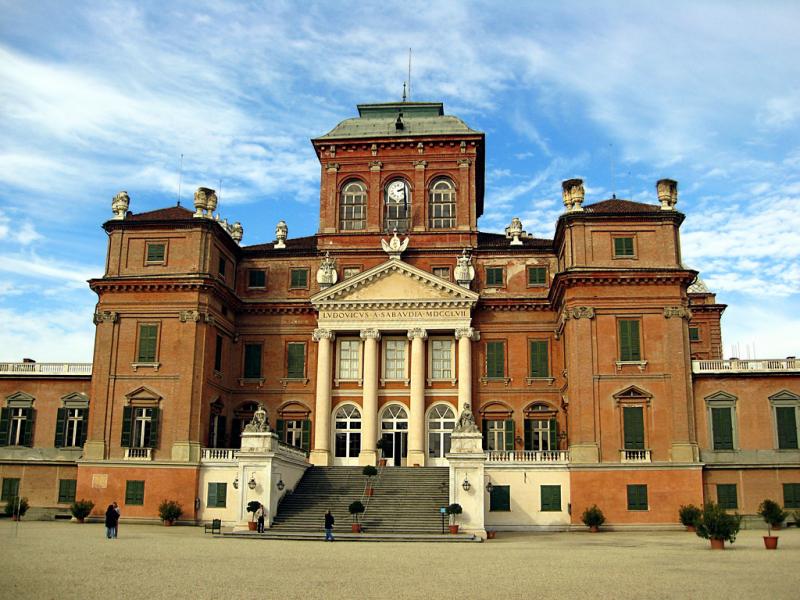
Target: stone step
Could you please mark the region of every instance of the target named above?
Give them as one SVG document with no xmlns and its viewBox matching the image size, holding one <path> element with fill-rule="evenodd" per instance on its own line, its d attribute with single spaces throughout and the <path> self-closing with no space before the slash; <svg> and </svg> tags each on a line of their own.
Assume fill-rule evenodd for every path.
<svg viewBox="0 0 800 600">
<path fill-rule="evenodd" d="M 374 533 L 367 532 L 356 534 L 345 532 L 338 533 L 334 531 L 335 542 L 402 542 L 471 543 L 478 543 L 483 542 L 481 538 L 471 534 L 461 533 L 457 534 L 425 533 L 386 532 Z M 283 532 L 270 530 L 262 534 L 248 531 L 236 532 L 224 532 L 221 537 L 228 539 L 278 540 L 318 541 L 325 542 L 323 530 L 300 532 L 289 531 Z"/>
</svg>

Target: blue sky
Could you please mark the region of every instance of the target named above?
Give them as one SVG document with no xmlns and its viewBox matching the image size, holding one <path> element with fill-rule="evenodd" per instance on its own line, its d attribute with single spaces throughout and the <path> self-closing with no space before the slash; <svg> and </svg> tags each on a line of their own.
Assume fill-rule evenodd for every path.
<svg viewBox="0 0 800 600">
<path fill-rule="evenodd" d="M 110 200 L 118 190 L 128 190 L 135 213 L 175 204 L 180 156 L 184 153 L 183 197 L 187 205 L 196 186 L 221 187 L 220 213 L 230 221 L 242 221 L 247 245 L 273 240 L 275 222 L 286 219 L 292 237 L 314 233 L 317 222 L 319 167 L 309 140 L 356 113 L 356 103 L 400 100 L 410 46 L 413 50 L 412 100 L 437 101 L 487 136 L 486 211 L 479 224 L 485 231 L 499 231 L 518 215 L 530 233 L 550 237 L 561 210 L 560 181 L 575 176 L 586 180 L 588 203 L 616 196 L 655 203 L 655 180 L 666 176 L 679 180 L 684 258 L 729 307 L 722 322 L 725 353 L 738 343 L 737 356 L 781 357 L 800 354 L 800 35 L 800 4 L 793 2 L 246 2 L 24 2 L 0 0 L 0 317 L 0 360 L 91 361 L 94 329 L 91 319 L 96 298 L 84 281 L 102 274 L 107 241 L 100 223 L 111 217 Z"/>
</svg>

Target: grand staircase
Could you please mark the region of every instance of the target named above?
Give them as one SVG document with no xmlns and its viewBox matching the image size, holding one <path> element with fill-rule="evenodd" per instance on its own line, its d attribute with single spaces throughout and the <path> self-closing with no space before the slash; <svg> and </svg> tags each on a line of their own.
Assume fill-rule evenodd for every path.
<svg viewBox="0 0 800 600">
<path fill-rule="evenodd" d="M 363 497 L 366 479 L 362 474 L 362 467 L 309 467 L 293 493 L 284 498 L 274 519 L 272 532 L 321 532 L 323 528 L 323 515 L 329 508 L 336 519 L 335 531 L 349 531 L 352 520 L 347 507 L 355 500 L 360 500 L 366 505 L 366 512 L 358 519 L 366 533 L 441 533 L 441 517 L 439 509 L 448 505 L 448 469 L 435 467 L 417 468 L 391 467 L 379 469 L 379 476 L 373 479 L 374 496 Z"/>
</svg>

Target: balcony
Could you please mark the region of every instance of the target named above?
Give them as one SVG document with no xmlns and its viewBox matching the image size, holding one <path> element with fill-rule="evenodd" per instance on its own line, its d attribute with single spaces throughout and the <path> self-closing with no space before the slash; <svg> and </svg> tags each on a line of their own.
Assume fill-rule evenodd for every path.
<svg viewBox="0 0 800 600">
<path fill-rule="evenodd" d="M 5 376 L 38 377 L 61 376 L 91 376 L 92 372 L 92 363 L 48 363 L 26 362 L 4 362 L 0 364 L 0 375 Z"/>
<path fill-rule="evenodd" d="M 237 457 L 238 449 L 220 448 L 201 448 L 201 462 L 235 462 Z"/>
<path fill-rule="evenodd" d="M 711 374 L 715 373 L 722 374 L 753 373 L 782 372 L 800 372 L 800 361 L 793 357 L 782 359 L 754 359 L 742 360 L 738 359 L 718 360 L 692 360 L 692 373 L 697 374 Z"/>
<path fill-rule="evenodd" d="M 126 448 L 125 451 L 124 460 L 133 461 L 152 461 L 152 448 Z"/>
<path fill-rule="evenodd" d="M 492 463 L 521 463 L 532 464 L 536 463 L 553 464 L 567 464 L 569 461 L 569 452 L 562 450 L 557 450 L 553 451 L 487 451 L 487 462 Z"/>
<path fill-rule="evenodd" d="M 638 449 L 634 450 L 628 449 L 620 450 L 620 461 L 623 463 L 651 463 L 651 450 L 647 449 Z"/>
</svg>

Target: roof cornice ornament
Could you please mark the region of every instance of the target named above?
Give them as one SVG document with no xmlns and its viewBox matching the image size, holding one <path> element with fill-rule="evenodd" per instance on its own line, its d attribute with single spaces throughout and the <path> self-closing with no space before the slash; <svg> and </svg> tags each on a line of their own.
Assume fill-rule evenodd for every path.
<svg viewBox="0 0 800 600">
<path fill-rule="evenodd" d="M 121 220 L 125 219 L 130 203 L 130 199 L 128 193 L 125 191 L 121 191 L 112 198 L 112 211 L 114 214 L 113 220 Z"/>
<path fill-rule="evenodd" d="M 393 228 L 393 236 L 387 243 L 385 239 L 381 239 L 381 245 L 383 250 L 389 255 L 391 259 L 400 259 L 401 255 L 407 247 L 410 239 L 407 235 L 403 241 L 399 240 L 397 229 Z"/>
<path fill-rule="evenodd" d="M 582 204 L 584 200 L 585 193 L 582 179 L 570 179 L 562 182 L 562 192 L 563 202 L 566 208 L 567 213 L 583 211 Z"/>
<path fill-rule="evenodd" d="M 335 268 L 336 260 L 330 257 L 330 253 L 326 251 L 325 256 L 322 261 L 316 275 L 316 279 L 319 284 L 321 289 L 325 289 L 335 284 L 338 280 L 338 275 Z"/>
<path fill-rule="evenodd" d="M 475 276 L 475 270 L 471 263 L 471 255 L 468 248 L 464 248 L 461 256 L 457 258 L 457 264 L 454 271 L 454 277 L 457 283 L 461 286 L 469 289 L 472 282 Z"/>
<path fill-rule="evenodd" d="M 506 238 L 511 238 L 510 245 L 513 246 L 522 246 L 523 244 L 521 237 L 527 237 L 527 235 L 523 228 L 521 220 L 517 217 L 513 217 L 511 223 L 505 230 Z"/>
</svg>

